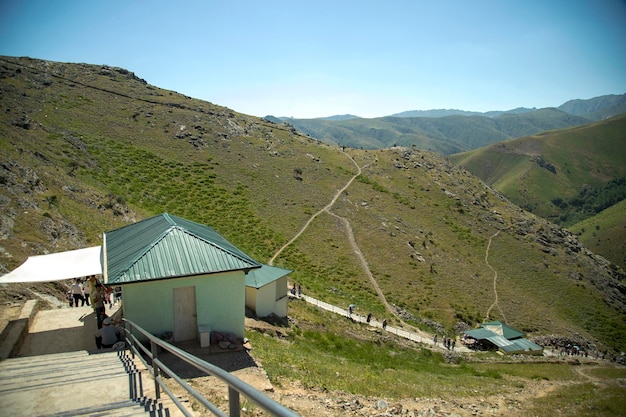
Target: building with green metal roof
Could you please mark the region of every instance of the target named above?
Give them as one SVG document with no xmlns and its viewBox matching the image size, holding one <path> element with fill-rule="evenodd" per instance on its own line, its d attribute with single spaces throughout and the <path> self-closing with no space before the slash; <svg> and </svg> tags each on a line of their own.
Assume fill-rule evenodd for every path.
<svg viewBox="0 0 626 417">
<path fill-rule="evenodd" d="M 216 232 L 213 228 L 165 213 L 117 229 L 105 232 L 103 240 L 103 280 L 106 285 L 120 286 L 122 290 L 124 316 L 157 336 L 171 331 L 175 342 L 196 339 L 200 333 L 215 330 L 243 337 L 245 316 L 245 277 L 247 273 L 262 266 Z"/>
<path fill-rule="evenodd" d="M 248 271 L 254 268 L 260 268 L 261 264 L 254 260 L 229 242 L 209 226 L 199 224 L 179 217 L 165 213 L 105 233 L 103 247 L 105 260 L 104 265 L 104 279 L 106 284 L 117 285 L 177 277 L 210 274 L 239 270 Z"/>
<path fill-rule="evenodd" d="M 482 323 L 478 329 L 464 331 L 464 336 L 472 341 L 471 345 L 481 347 L 486 349 L 495 348 L 506 354 L 523 353 L 537 355 L 543 355 L 543 348 L 536 344 L 525 338 L 523 333 L 499 321 L 491 321 L 493 322 Z"/>
</svg>

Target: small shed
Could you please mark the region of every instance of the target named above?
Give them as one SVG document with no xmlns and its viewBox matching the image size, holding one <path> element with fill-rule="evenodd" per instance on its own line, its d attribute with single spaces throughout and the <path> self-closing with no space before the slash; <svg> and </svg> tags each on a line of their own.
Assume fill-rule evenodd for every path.
<svg viewBox="0 0 626 417">
<path fill-rule="evenodd" d="M 246 306 L 252 310 L 260 317 L 265 317 L 273 314 L 282 318 L 287 317 L 288 291 L 288 286 L 287 275 L 294 271 L 264 264 L 261 268 L 251 270 L 246 276 L 246 292 L 245 299 Z"/>
<path fill-rule="evenodd" d="M 525 338 L 523 333 L 499 321 L 491 321 L 493 322 L 482 323 L 479 329 L 464 331 L 465 338 L 471 340 L 473 346 L 478 346 L 486 349 L 495 348 L 506 354 L 525 353 L 525 354 L 542 355 L 544 351 L 542 347 Z"/>
<path fill-rule="evenodd" d="M 171 331 L 174 341 L 194 340 L 214 330 L 243 338 L 245 318 L 245 274 L 262 266 L 229 242 L 210 227 L 165 213 L 104 233 L 103 242 L 103 278 L 105 285 L 120 286 L 122 290 L 124 317 L 136 323 L 157 337 Z"/>
</svg>

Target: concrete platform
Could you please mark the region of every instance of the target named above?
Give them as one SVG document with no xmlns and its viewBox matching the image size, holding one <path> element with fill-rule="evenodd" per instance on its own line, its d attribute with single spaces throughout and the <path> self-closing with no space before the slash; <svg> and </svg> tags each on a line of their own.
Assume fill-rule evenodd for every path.
<svg viewBox="0 0 626 417">
<path fill-rule="evenodd" d="M 16 357 L 25 357 L 77 351 L 98 352 L 94 340 L 97 329 L 96 317 L 92 308 L 88 306 L 82 307 L 66 307 L 50 310 L 39 310 L 31 323 L 30 328 Z M 112 316 L 121 306 L 118 304 L 106 310 L 106 314 Z"/>
</svg>

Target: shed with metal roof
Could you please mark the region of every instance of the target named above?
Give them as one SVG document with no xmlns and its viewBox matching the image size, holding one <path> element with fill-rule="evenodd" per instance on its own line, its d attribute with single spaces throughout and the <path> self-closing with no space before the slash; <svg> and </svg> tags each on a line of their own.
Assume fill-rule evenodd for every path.
<svg viewBox="0 0 626 417">
<path fill-rule="evenodd" d="M 245 316 L 245 273 L 263 266 L 229 242 L 211 227 L 190 221 L 167 213 L 159 215 L 104 233 L 103 246 L 103 278 L 105 285 L 122 286 L 124 316 L 157 336 L 171 331 L 174 341 L 197 339 L 199 328 L 208 329 L 243 337 Z"/>
<path fill-rule="evenodd" d="M 287 317 L 288 289 L 287 275 L 294 271 L 278 267 L 267 265 L 263 265 L 262 267 L 251 271 L 246 275 L 246 307 L 251 309 L 260 317 L 265 317 L 273 314 L 282 318 Z"/>
</svg>

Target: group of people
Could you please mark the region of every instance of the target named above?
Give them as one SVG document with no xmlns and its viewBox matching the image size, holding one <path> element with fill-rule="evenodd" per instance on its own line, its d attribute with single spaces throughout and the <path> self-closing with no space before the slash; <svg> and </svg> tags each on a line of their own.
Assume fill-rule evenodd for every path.
<svg viewBox="0 0 626 417">
<path fill-rule="evenodd" d="M 386 318 L 382 320 L 381 325 L 383 330 L 386 330 L 387 326 L 387 320 Z M 372 313 L 368 313 L 368 314 L 366 317 L 366 321 L 368 324 L 371 323 L 372 317 Z M 352 307 L 350 307 L 350 316 L 352 313 Z"/>
<path fill-rule="evenodd" d="M 81 302 L 81 306 L 85 305 L 90 306 L 90 289 L 87 284 L 87 280 L 82 281 L 77 278 L 72 284 L 68 293 L 68 299 L 70 303 L 70 306 L 79 307 L 79 301 Z"/>
<path fill-rule="evenodd" d="M 301 297 L 302 295 L 302 289 L 301 285 L 297 285 L 297 286 L 294 284 L 290 291 L 293 296 L 296 296 Z"/>
<path fill-rule="evenodd" d="M 450 350 L 454 350 L 455 349 L 456 341 L 455 339 L 447 338 L 444 335 L 443 340 L 443 345 L 446 349 Z M 438 341 L 438 337 L 436 334 L 433 339 L 434 345 L 437 346 Z"/>
<path fill-rule="evenodd" d="M 110 317 L 107 316 L 105 306 L 108 304 L 110 308 L 114 307 L 112 298 L 114 291 L 111 287 L 104 286 L 96 276 L 92 275 L 83 280 L 77 279 L 73 282 L 68 293 L 68 297 L 70 300 L 70 306 L 78 307 L 80 302 L 82 307 L 86 305 L 92 307 L 96 316 L 97 322 L 97 331 L 95 335 L 96 345 L 98 349 L 105 348 L 112 348 L 120 339 L 120 334 L 118 329 L 113 324 Z M 116 302 L 118 297 L 116 296 Z"/>
<path fill-rule="evenodd" d="M 96 288 L 96 284 L 101 282 L 93 275 L 83 280 L 77 279 L 73 282 L 68 292 L 67 297 L 71 305 L 69 306 L 78 307 L 80 302 L 80 306 L 90 306 L 90 299 L 93 299 L 93 293 Z M 118 301 L 121 297 L 121 290 L 118 286 L 114 291 L 114 288 L 102 286 L 103 292 L 102 296 L 104 304 L 109 304 L 110 309 L 113 307 L 113 303 Z"/>
</svg>

